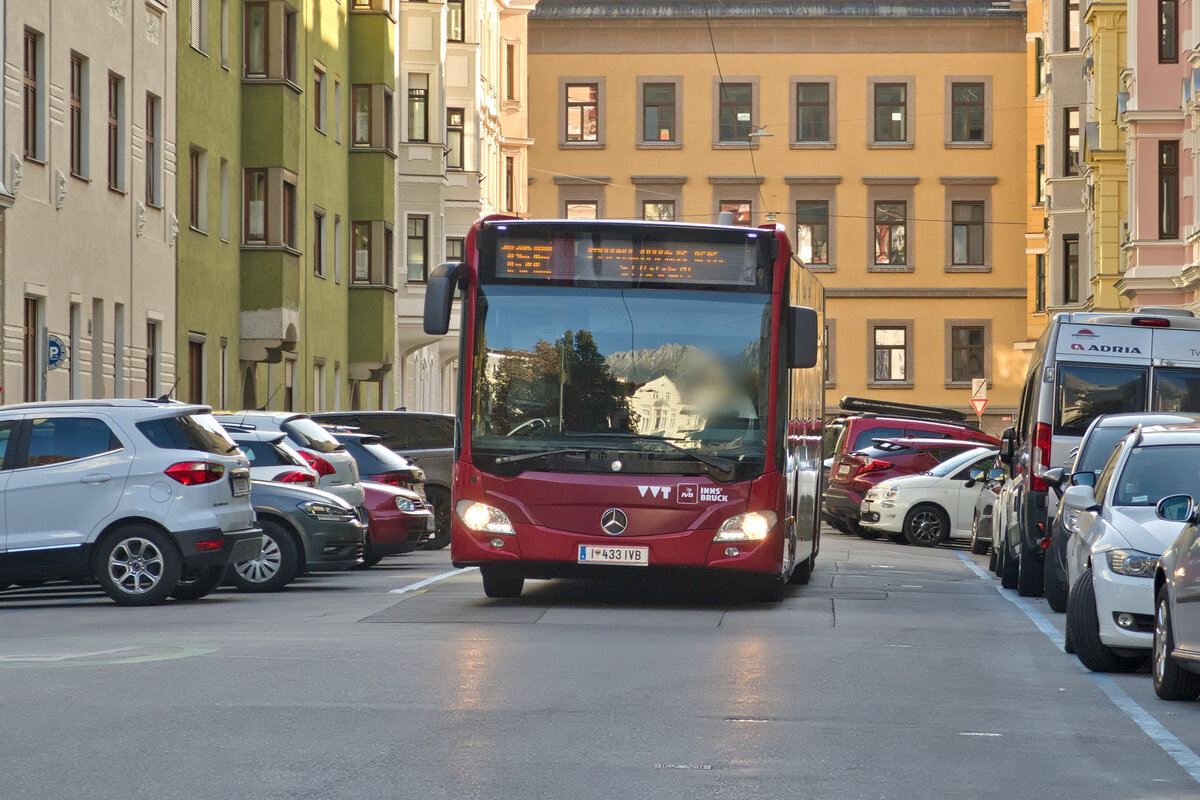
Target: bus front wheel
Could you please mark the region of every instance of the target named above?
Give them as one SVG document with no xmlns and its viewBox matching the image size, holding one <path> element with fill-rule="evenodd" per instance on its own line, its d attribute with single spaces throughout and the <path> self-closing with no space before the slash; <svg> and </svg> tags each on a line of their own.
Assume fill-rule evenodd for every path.
<svg viewBox="0 0 1200 800">
<path fill-rule="evenodd" d="M 485 595 L 490 598 L 516 598 L 520 596 L 523 589 L 524 577 L 500 565 L 485 565 L 480 568 Z"/>
</svg>

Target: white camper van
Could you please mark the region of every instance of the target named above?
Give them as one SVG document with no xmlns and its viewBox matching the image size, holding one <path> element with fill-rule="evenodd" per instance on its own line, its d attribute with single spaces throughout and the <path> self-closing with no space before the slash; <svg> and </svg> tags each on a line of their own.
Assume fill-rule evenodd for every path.
<svg viewBox="0 0 1200 800">
<path fill-rule="evenodd" d="M 1016 424 L 1002 436 L 1001 455 L 1011 471 L 996 504 L 994 540 L 998 571 L 1004 585 L 1026 596 L 1039 596 L 1042 590 L 1044 540 L 1048 537 L 1047 520 L 1052 500 L 1040 475 L 1052 467 L 1065 467 L 1091 420 L 1102 414 L 1145 411 L 1200 411 L 1200 319 L 1181 309 L 1144 308 L 1131 313 L 1077 312 L 1057 314 L 1035 346 L 1022 392 Z"/>
</svg>

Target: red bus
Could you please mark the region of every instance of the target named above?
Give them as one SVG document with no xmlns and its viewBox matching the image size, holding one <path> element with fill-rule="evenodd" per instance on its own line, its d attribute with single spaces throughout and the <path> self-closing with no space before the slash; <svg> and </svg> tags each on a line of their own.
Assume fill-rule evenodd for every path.
<svg viewBox="0 0 1200 800">
<path fill-rule="evenodd" d="M 518 597 L 526 578 L 603 577 L 649 569 L 701 569 L 742 575 L 763 600 L 782 600 L 788 583 L 807 584 L 819 548 L 820 426 L 824 410 L 823 329 L 824 289 L 793 254 L 784 229 L 596 220 L 545 221 L 490 217 L 475 224 L 466 241 L 466 262 L 441 264 L 427 282 L 424 328 L 429 335 L 445 335 L 456 290 L 462 290 L 459 405 L 454 476 L 451 551 L 454 566 L 479 566 L 488 597 Z"/>
</svg>

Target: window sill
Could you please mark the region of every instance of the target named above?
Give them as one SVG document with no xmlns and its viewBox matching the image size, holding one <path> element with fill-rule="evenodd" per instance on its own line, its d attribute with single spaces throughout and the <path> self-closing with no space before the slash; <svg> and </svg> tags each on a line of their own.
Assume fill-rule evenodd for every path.
<svg viewBox="0 0 1200 800">
<path fill-rule="evenodd" d="M 836 265 L 828 264 L 820 264 L 816 265 L 810 264 L 806 266 L 811 272 L 820 273 L 831 273 L 836 272 L 837 268 Z"/>
<path fill-rule="evenodd" d="M 108 190 L 123 197 L 128 195 L 127 191 L 123 188 L 116 186 L 108 185 Z"/>
<path fill-rule="evenodd" d="M 189 44 L 191 50 L 208 59 L 209 55 L 205 50 L 201 49 Z"/>
<path fill-rule="evenodd" d="M 824 387 L 824 388 L 829 389 L 835 389 L 837 385 L 836 382 L 825 382 Z"/>
<path fill-rule="evenodd" d="M 396 293 L 396 288 L 390 284 L 366 282 L 354 282 L 349 285 L 349 289 L 382 289 L 392 293 Z"/>
<path fill-rule="evenodd" d="M 788 144 L 791 150 L 834 150 L 837 146 L 836 142 L 832 141 L 793 141 Z"/>
<path fill-rule="evenodd" d="M 351 4 L 350 13 L 358 15 L 381 16 L 387 17 L 391 22 L 396 23 L 398 19 L 391 13 L 385 9 L 355 7 Z"/>
<path fill-rule="evenodd" d="M 72 172 L 71 177 L 75 179 L 84 183 L 90 184 L 92 180 L 88 176 Z"/>
<path fill-rule="evenodd" d="M 568 150 L 601 150 L 605 148 L 604 142 L 575 142 L 559 141 L 559 149 Z"/>
<path fill-rule="evenodd" d="M 303 253 L 292 246 L 277 244 L 253 243 L 243 243 L 240 248 L 245 251 L 268 252 L 283 252 L 298 257 L 302 257 Z"/>
<path fill-rule="evenodd" d="M 759 149 L 759 143 L 751 141 L 718 141 L 712 143 L 712 149 L 717 150 L 755 150 Z"/>
<path fill-rule="evenodd" d="M 909 150 L 914 149 L 914 142 L 868 142 L 866 148 L 876 150 Z"/>
<path fill-rule="evenodd" d="M 993 144 L 989 141 L 947 141 L 944 145 L 946 149 L 991 149 Z"/>
<path fill-rule="evenodd" d="M 635 148 L 641 150 L 677 150 L 683 148 L 683 143 L 679 141 L 642 141 L 635 143 Z"/>
<path fill-rule="evenodd" d="M 242 80 L 243 84 L 252 85 L 264 85 L 283 86 L 292 90 L 295 94 L 299 95 L 303 93 L 303 89 L 292 80 L 285 78 L 261 76 L 244 76 Z"/>
<path fill-rule="evenodd" d="M 381 154 L 386 155 L 394 159 L 398 157 L 392 149 L 384 147 L 372 147 L 360 145 L 352 145 L 349 149 L 350 153 L 371 154 Z"/>
<path fill-rule="evenodd" d="M 962 381 L 952 380 L 948 380 L 944 382 L 944 388 L 949 389 L 973 389 L 973 381 L 971 380 Z M 993 383 L 991 378 L 987 378 L 987 388 L 992 388 Z"/>
<path fill-rule="evenodd" d="M 906 389 L 910 390 L 915 388 L 913 381 L 868 381 L 867 388 L 872 389 Z"/>
<path fill-rule="evenodd" d="M 164 207 L 162 203 L 158 202 L 146 201 L 146 209 L 159 212 L 163 211 Z"/>
<path fill-rule="evenodd" d="M 206 236 L 208 235 L 207 231 L 193 225 L 189 225 L 189 230 L 196 233 Z"/>
<path fill-rule="evenodd" d="M 48 162 L 44 159 L 36 156 L 25 154 L 23 157 L 23 161 L 29 163 L 45 166 Z"/>
<path fill-rule="evenodd" d="M 946 265 L 943 270 L 947 273 L 989 273 L 993 270 L 991 265 Z"/>
<path fill-rule="evenodd" d="M 914 271 L 914 267 L 907 265 L 867 265 L 867 272 L 876 273 L 910 273 Z"/>
<path fill-rule="evenodd" d="M 318 278 L 322 280 L 327 280 L 327 275 L 321 272 L 314 270 L 313 277 Z"/>
</svg>

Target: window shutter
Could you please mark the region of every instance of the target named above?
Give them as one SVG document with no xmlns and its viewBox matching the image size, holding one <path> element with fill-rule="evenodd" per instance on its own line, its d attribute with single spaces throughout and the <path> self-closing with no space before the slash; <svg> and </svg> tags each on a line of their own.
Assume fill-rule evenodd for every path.
<svg viewBox="0 0 1200 800">
<path fill-rule="evenodd" d="M 202 42 L 202 26 L 204 23 L 202 16 L 202 0 L 190 0 L 190 43 L 193 48 L 200 50 Z"/>
</svg>

